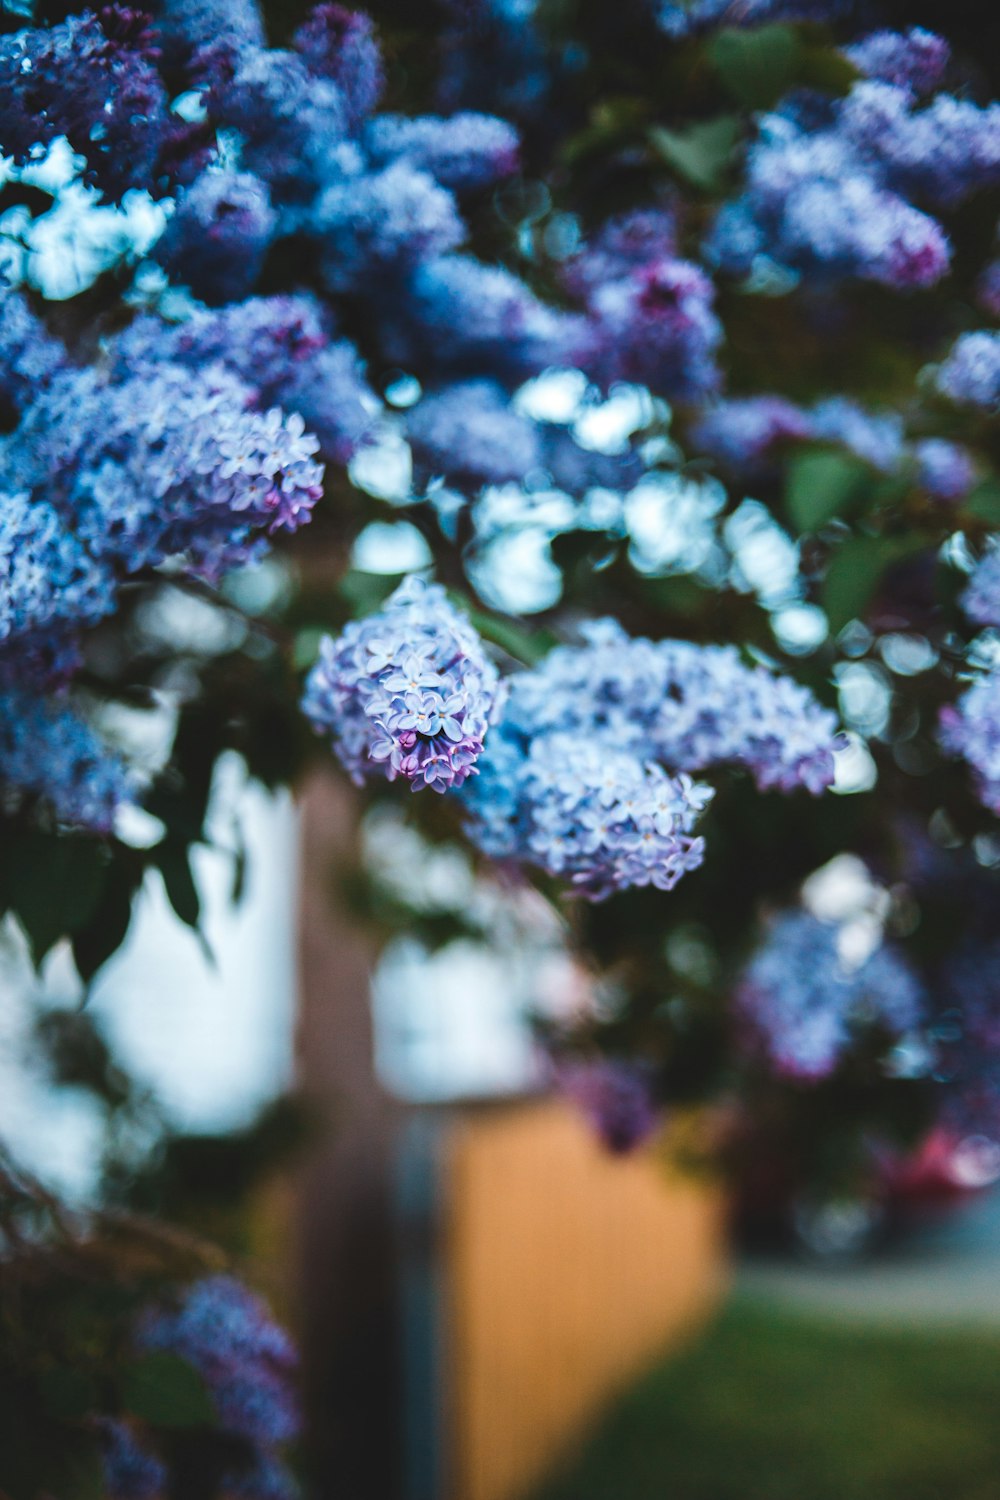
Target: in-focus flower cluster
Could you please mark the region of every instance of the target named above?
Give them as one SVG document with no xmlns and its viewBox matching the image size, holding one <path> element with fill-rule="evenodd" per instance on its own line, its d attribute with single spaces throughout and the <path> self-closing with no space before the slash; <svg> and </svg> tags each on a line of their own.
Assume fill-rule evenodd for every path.
<svg viewBox="0 0 1000 1500">
<path fill-rule="evenodd" d="M 480 768 L 482 775 L 467 794 L 473 839 L 493 858 L 518 858 L 571 880 L 591 896 L 651 883 L 667 890 L 703 860 L 704 844 L 692 830 L 713 792 L 688 774 L 717 766 L 746 766 L 761 789 L 823 791 L 832 781 L 837 721 L 801 687 L 760 667 L 747 667 L 733 648 L 631 639 L 612 621 L 588 625 L 585 645 L 557 647 L 536 669 L 515 674 Z"/>
<path fill-rule="evenodd" d="M 302 706 L 318 732 L 332 736 L 333 747 L 357 784 L 374 774 L 406 778 L 415 790 L 428 787 L 440 792 L 462 785 L 474 771 L 498 697 L 499 676 L 467 620 L 450 604 L 443 589 L 413 577 L 400 586 L 379 613 L 348 625 L 338 641 L 326 636 L 307 684 Z"/>
<path fill-rule="evenodd" d="M 901 955 L 890 944 L 883 944 L 861 962 L 848 963 L 840 952 L 838 927 L 802 911 L 786 913 L 777 919 L 740 979 L 735 998 L 738 1017 L 746 1027 L 749 1044 L 760 1050 L 776 1073 L 792 1079 L 812 1082 L 829 1076 L 867 1033 L 891 1046 L 918 1029 L 926 1019 L 926 1004 L 921 985 Z"/>
</svg>

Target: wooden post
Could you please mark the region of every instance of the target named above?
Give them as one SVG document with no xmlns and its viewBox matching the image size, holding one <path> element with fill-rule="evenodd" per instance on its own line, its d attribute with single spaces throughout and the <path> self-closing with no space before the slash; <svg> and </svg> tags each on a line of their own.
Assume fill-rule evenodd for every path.
<svg viewBox="0 0 1000 1500">
<path fill-rule="evenodd" d="M 301 1084 L 324 1127 L 323 1138 L 303 1175 L 301 1218 L 301 1323 L 312 1463 L 321 1500 L 396 1500 L 402 1489 L 402 1427 L 397 1260 L 395 1243 L 394 1158 L 400 1111 L 379 1084 L 375 1072 L 369 986 L 371 947 L 337 899 L 337 887 L 357 857 L 357 801 L 344 779 L 321 773 L 312 779 L 303 793 L 300 913 L 300 1008 L 298 1050 Z"/>
</svg>

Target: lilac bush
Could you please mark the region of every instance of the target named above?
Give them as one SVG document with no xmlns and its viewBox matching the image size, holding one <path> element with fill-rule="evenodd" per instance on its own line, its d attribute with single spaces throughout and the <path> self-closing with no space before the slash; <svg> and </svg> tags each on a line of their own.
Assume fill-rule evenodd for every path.
<svg viewBox="0 0 1000 1500">
<path fill-rule="evenodd" d="M 995 47 L 957 15 L 900 31 L 878 0 L 767 0 L 554 7 L 523 0 L 444 0 L 404 26 L 398 7 L 376 3 L 370 16 L 330 2 L 290 17 L 252 0 L 163 0 L 150 18 L 120 7 L 8 22 L 0 43 L 0 809 L 11 836 L 0 854 L 0 891 L 42 955 L 62 922 L 90 972 L 121 941 L 121 902 L 157 867 L 181 913 L 191 901 L 179 868 L 203 839 L 212 764 L 233 750 L 269 785 L 293 778 L 309 755 L 328 747 L 369 801 L 412 787 L 407 816 L 560 903 L 572 943 L 617 995 L 615 1018 L 589 1028 L 578 1092 L 615 1145 L 644 1133 L 646 1062 L 655 1057 L 655 1106 L 766 1087 L 743 1047 L 748 1020 L 780 1080 L 823 1087 L 859 1138 L 933 1123 L 921 1084 L 874 1068 L 851 1095 L 837 1081 L 873 1037 L 900 1037 L 922 1024 L 916 972 L 932 972 L 933 916 L 846 970 L 831 925 L 803 916 L 766 921 L 837 855 L 860 854 L 902 890 L 898 821 L 908 811 L 928 838 L 992 870 L 1000 781 L 995 562 L 1000 512 L 994 419 L 1000 397 L 996 215 L 1000 146 Z M 93 924 L 68 911 L 44 923 L 21 874 L 63 841 L 95 869 Z M 165 598 L 196 600 L 218 628 L 172 639 L 155 620 Z M 132 714 L 160 715 L 170 744 L 140 762 L 120 725 Z M 125 843 L 130 802 L 159 819 L 147 849 Z M 261 1456 L 260 1492 L 282 1486 Z"/>
</svg>

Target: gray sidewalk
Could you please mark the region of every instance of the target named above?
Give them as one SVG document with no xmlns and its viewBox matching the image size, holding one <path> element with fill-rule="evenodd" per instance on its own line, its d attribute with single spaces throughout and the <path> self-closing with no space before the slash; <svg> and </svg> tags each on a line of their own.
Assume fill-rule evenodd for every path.
<svg viewBox="0 0 1000 1500">
<path fill-rule="evenodd" d="M 898 1324 L 928 1323 L 1000 1328 L 1000 1192 L 996 1191 L 916 1231 L 903 1242 L 868 1261 L 845 1266 L 821 1267 L 792 1261 L 753 1257 L 744 1261 L 737 1274 L 736 1289 L 748 1297 L 784 1303 L 840 1319 Z"/>
</svg>

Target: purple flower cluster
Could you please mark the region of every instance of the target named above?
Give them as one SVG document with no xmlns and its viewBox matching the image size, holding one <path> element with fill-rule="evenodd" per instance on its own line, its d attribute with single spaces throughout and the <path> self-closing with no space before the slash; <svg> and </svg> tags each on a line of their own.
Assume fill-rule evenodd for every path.
<svg viewBox="0 0 1000 1500">
<path fill-rule="evenodd" d="M 964 758 L 972 769 L 981 801 L 994 813 L 1000 813 L 1000 671 L 991 671 L 978 678 L 962 695 L 956 705 L 942 708 L 940 722 L 940 738 L 945 749 Z"/>
<path fill-rule="evenodd" d="M 567 876 L 585 893 L 599 898 L 617 890 L 652 884 L 667 890 L 703 860 L 703 840 L 692 833 L 713 792 L 687 773 L 723 765 L 747 766 L 760 788 L 823 790 L 832 783 L 836 722 L 801 686 L 760 668 L 747 668 L 732 648 L 630 639 L 613 621 L 589 625 L 584 646 L 556 648 L 538 667 L 509 678 L 507 701 L 493 725 L 478 779 L 466 793 L 471 837 L 489 856 L 535 863 L 550 874 Z"/>
<path fill-rule="evenodd" d="M 491 116 L 461 111 L 448 118 L 429 116 L 414 118 L 385 114 L 372 120 L 365 134 L 365 143 L 374 162 L 379 165 L 400 161 L 429 174 L 435 181 L 456 192 L 488 187 L 511 175 L 518 167 L 519 139 L 517 133 L 506 121 Z"/>
<path fill-rule="evenodd" d="M 58 822 L 103 833 L 111 832 L 118 808 L 135 798 L 135 777 L 121 757 L 113 752 L 69 702 L 59 697 L 48 698 L 25 688 L 0 689 L 0 781 L 6 801 L 42 798 Z"/>
<path fill-rule="evenodd" d="M 554 876 L 568 878 L 579 892 L 599 900 L 615 891 L 651 885 L 670 891 L 684 874 L 702 864 L 705 841 L 692 832 L 713 791 L 682 773 L 674 777 L 633 750 L 622 747 L 612 731 L 595 727 L 586 737 L 560 732 L 541 733 L 526 743 L 502 721 L 492 728 L 489 748 L 481 766 L 482 775 L 467 794 L 471 838 L 492 858 L 526 861 Z"/>
<path fill-rule="evenodd" d="M 805 688 L 760 666 L 747 667 L 734 647 L 699 645 L 678 639 L 659 642 L 630 638 L 615 621 L 603 620 L 587 625 L 584 645 L 556 647 L 537 668 L 512 677 L 504 726 L 532 737 L 553 732 L 575 733 L 584 743 L 594 730 L 609 730 L 623 748 L 634 749 L 676 771 L 698 772 L 714 766 L 741 766 L 750 770 L 760 789 L 824 791 L 832 782 L 837 729 L 834 713 L 822 708 Z"/>
<path fill-rule="evenodd" d="M 280 1464 L 277 1451 L 299 1433 L 300 1417 L 294 1387 L 296 1353 L 286 1333 L 274 1323 L 266 1306 L 232 1276 L 216 1275 L 194 1282 L 178 1306 L 164 1306 L 146 1311 L 137 1330 L 137 1342 L 142 1349 L 174 1353 L 189 1362 L 200 1375 L 214 1405 L 220 1430 L 244 1441 L 248 1451 L 247 1461 L 236 1471 L 226 1487 L 253 1500 L 269 1500 L 294 1494 L 291 1478 Z"/>
<path fill-rule="evenodd" d="M 944 1114 L 946 1122 L 963 1132 L 1000 1140 L 1000 945 L 995 941 L 970 940 L 959 947 L 944 963 L 940 979 L 939 1012 L 933 1031 L 937 1054 L 937 1075 L 946 1083 L 947 1093 Z"/>
<path fill-rule="evenodd" d="M 882 474 L 909 474 L 914 482 L 936 499 L 951 501 L 963 498 L 975 483 L 976 471 L 971 455 L 962 445 L 940 438 L 921 439 L 909 444 L 906 439 L 902 420 L 895 412 L 870 412 L 848 398 L 835 396 L 818 402 L 810 409 L 802 408 L 779 396 L 722 399 L 703 413 L 690 431 L 696 449 L 714 457 L 728 474 L 738 478 L 771 478 L 784 449 L 804 443 L 829 443 L 843 448 Z"/>
<path fill-rule="evenodd" d="M 1000 407 L 1000 333 L 989 331 L 977 331 L 961 335 L 936 373 L 936 386 L 941 393 L 956 404 L 974 407 L 993 413 Z"/>
<path fill-rule="evenodd" d="M 89 180 L 114 199 L 137 184 L 156 195 L 170 191 L 177 177 L 173 167 L 186 157 L 188 171 L 199 161 L 200 148 L 191 130 L 170 112 L 167 92 L 157 70 L 158 50 L 147 18 L 141 12 L 114 4 L 70 18 L 51 28 L 28 28 L 0 38 L 0 132 L 4 153 L 20 163 L 26 161 L 34 149 L 65 135 L 73 149 L 87 159 Z"/>
<path fill-rule="evenodd" d="M 626 1154 L 639 1146 L 651 1136 L 662 1121 L 663 1113 L 654 1095 L 652 1071 L 647 1063 L 617 1057 L 553 1059 L 552 1073 L 557 1089 L 579 1108 L 605 1147 L 615 1154 Z"/>
<path fill-rule="evenodd" d="M 992 539 L 973 571 L 968 584 L 961 597 L 961 605 L 968 617 L 978 625 L 987 626 L 1000 626 L 1000 544 L 996 539 Z"/>
<path fill-rule="evenodd" d="M 103 1418 L 98 1425 L 105 1486 L 110 1500 L 158 1500 L 167 1490 L 168 1476 L 165 1466 L 157 1457 L 142 1447 L 132 1430 L 121 1420 L 114 1418 Z"/>
<path fill-rule="evenodd" d="M 415 790 L 428 787 L 440 792 L 462 785 L 474 771 L 497 699 L 498 675 L 467 620 L 450 604 L 442 588 L 412 577 L 403 583 L 377 614 L 349 624 L 337 641 L 325 636 L 307 683 L 302 707 L 318 732 L 332 736 L 334 749 L 357 784 L 374 774 L 407 779 Z"/>
<path fill-rule="evenodd" d="M 861 7 L 857 0 L 679 0 L 652 0 L 652 9 L 656 22 L 668 37 L 679 39 L 698 34 L 717 26 L 734 27 L 749 27 L 778 22 L 833 22 L 852 17 Z"/>
<path fill-rule="evenodd" d="M 803 1081 L 815 1081 L 830 1076 L 860 1038 L 873 1032 L 894 1043 L 919 1027 L 925 1018 L 925 1001 L 921 986 L 901 955 L 891 945 L 883 944 L 861 963 L 847 966 L 838 950 L 838 928 L 800 910 L 778 916 L 742 975 L 735 996 L 736 1011 L 753 1047 L 761 1050 L 772 1068 L 781 1075 Z"/>
<path fill-rule="evenodd" d="M 985 107 L 942 93 L 921 105 L 917 93 L 934 87 L 947 61 L 947 47 L 940 39 L 920 31 L 901 36 L 878 32 L 850 53 L 857 66 L 875 75 L 857 82 L 844 100 L 824 105 L 814 100 L 807 109 L 796 98 L 761 119 L 758 138 L 749 150 L 745 193 L 721 209 L 707 246 L 712 259 L 725 269 L 742 275 L 768 259 L 794 271 L 819 271 L 831 276 L 861 278 L 902 290 L 931 286 L 947 274 L 952 256 L 947 234 L 935 214 L 1000 181 L 1000 104 Z"/>
<path fill-rule="evenodd" d="M 864 76 L 909 90 L 916 96 L 930 95 L 941 87 L 950 62 L 950 47 L 944 39 L 920 27 L 915 27 L 904 33 L 885 30 L 873 32 L 844 49 L 846 57 Z"/>
<path fill-rule="evenodd" d="M 713 309 L 715 293 L 712 283 L 699 267 L 675 256 L 673 221 L 663 212 L 644 212 L 609 221 L 591 244 L 570 263 L 566 274 L 569 287 L 582 297 L 588 314 L 585 342 L 577 358 L 605 388 L 617 380 L 647 385 L 668 398 L 692 400 L 716 389 L 721 381 L 715 357 L 722 338 L 722 327 Z"/>
</svg>

